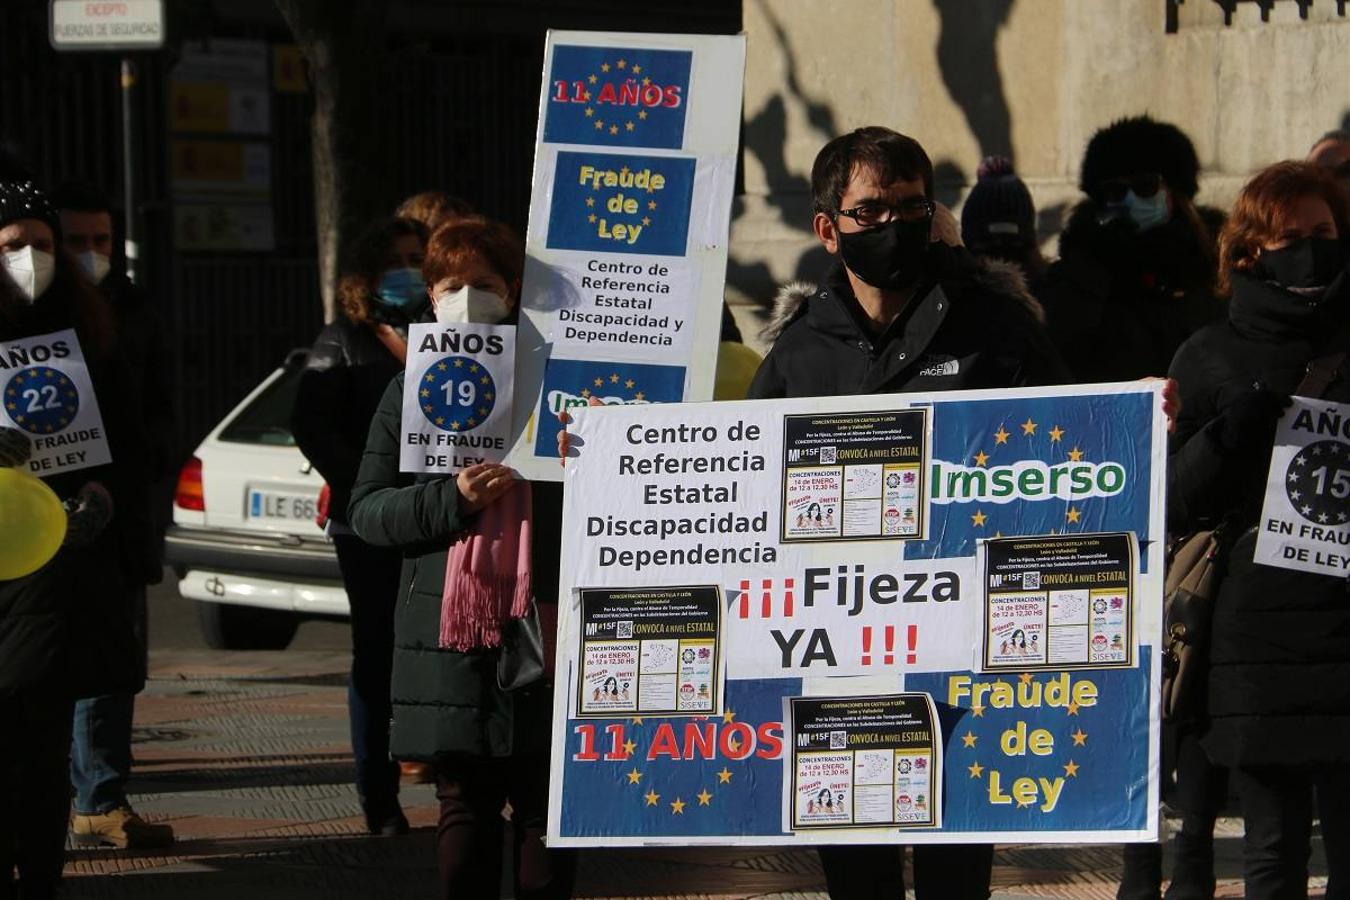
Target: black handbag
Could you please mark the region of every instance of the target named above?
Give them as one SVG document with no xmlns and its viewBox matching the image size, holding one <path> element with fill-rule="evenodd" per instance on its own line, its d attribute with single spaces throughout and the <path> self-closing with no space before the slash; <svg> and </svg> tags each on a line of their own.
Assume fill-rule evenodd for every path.
<svg viewBox="0 0 1350 900">
<path fill-rule="evenodd" d="M 502 625 L 502 639 L 497 662 L 497 680 L 499 688 L 508 692 L 520 690 L 542 680 L 545 673 L 545 657 L 541 623 L 537 604 L 532 598 L 529 610 L 523 618 L 509 619 Z"/>
</svg>

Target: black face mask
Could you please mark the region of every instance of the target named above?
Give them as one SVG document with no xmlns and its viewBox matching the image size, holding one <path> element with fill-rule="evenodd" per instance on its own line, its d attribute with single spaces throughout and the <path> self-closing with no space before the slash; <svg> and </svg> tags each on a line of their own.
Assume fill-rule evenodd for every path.
<svg viewBox="0 0 1350 900">
<path fill-rule="evenodd" d="M 905 289 L 915 283 L 921 276 L 930 238 L 931 217 L 915 221 L 905 221 L 897 218 L 886 224 L 861 231 L 848 233 L 837 231 L 841 257 L 846 267 L 864 282 L 874 287 L 891 290 Z"/>
<path fill-rule="evenodd" d="M 1338 240 L 1325 238 L 1305 238 L 1296 241 L 1281 249 L 1262 252 L 1254 269 L 1259 276 L 1290 289 L 1308 289 L 1324 287 L 1328 285 L 1345 270 L 1347 261 L 1345 246 Z"/>
</svg>

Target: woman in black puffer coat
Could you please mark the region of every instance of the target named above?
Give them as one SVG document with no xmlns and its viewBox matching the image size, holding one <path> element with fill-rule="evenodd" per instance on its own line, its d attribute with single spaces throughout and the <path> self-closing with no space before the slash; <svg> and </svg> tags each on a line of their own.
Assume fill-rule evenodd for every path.
<svg viewBox="0 0 1350 900">
<path fill-rule="evenodd" d="M 1346 267 L 1350 213 L 1333 180 L 1308 164 L 1287 162 L 1274 165 L 1256 176 L 1242 191 L 1220 241 L 1221 284 L 1231 290 L 1227 322 L 1203 328 L 1179 349 L 1169 374 L 1179 383 L 1182 403 L 1173 445 L 1168 518 L 1177 533 L 1227 520 L 1236 538 L 1214 610 L 1208 694 L 1209 728 L 1201 742 L 1211 759 L 1234 770 L 1246 822 L 1245 859 L 1247 898 L 1305 897 L 1314 794 L 1317 800 L 1330 875 L 1328 899 L 1350 896 L 1350 597 L 1348 580 L 1253 563 L 1256 532 L 1278 419 L 1313 359 L 1350 349 L 1350 274 Z M 1350 402 L 1350 379 L 1339 375 L 1323 395 L 1327 401 Z"/>
<path fill-rule="evenodd" d="M 49 563 L 25 577 L 0 581 L 0 796 L 5 802 L 0 821 L 0 897 L 45 898 L 54 896 L 61 873 L 70 803 L 69 758 L 75 699 L 105 694 L 139 692 L 144 680 L 128 594 L 122 584 L 125 560 L 116 525 L 117 509 L 135 509 L 143 499 L 145 449 L 135 424 L 142 420 L 113 353 L 113 331 L 108 312 L 72 260 L 61 250 L 56 212 L 29 180 L 2 163 L 0 171 L 0 343 L 73 329 L 78 339 L 98 403 L 113 463 L 41 476 L 63 502 L 69 515 L 65 543 Z M 33 438 L 21 427 L 0 427 L 0 466 L 25 467 L 33 451 Z M 9 384 L 13 371 L 0 367 L 0 384 Z"/>
</svg>

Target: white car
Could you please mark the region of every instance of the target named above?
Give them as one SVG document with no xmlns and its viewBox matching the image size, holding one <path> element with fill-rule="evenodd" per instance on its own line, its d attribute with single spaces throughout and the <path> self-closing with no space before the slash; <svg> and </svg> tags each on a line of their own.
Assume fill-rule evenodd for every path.
<svg viewBox="0 0 1350 900">
<path fill-rule="evenodd" d="M 200 621 L 207 644 L 216 649 L 284 649 L 304 617 L 350 615 L 333 546 L 315 520 L 322 479 L 296 446 L 288 424 L 307 354 L 294 350 L 282 367 L 271 374 L 211 431 L 182 470 L 174 502 L 173 521 L 166 535 L 166 557 L 178 576 L 181 597 L 199 602 Z"/>
</svg>

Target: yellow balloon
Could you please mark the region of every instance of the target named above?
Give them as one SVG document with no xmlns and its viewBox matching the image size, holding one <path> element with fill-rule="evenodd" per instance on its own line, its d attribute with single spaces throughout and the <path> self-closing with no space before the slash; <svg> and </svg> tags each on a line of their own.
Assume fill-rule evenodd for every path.
<svg viewBox="0 0 1350 900">
<path fill-rule="evenodd" d="M 58 496 L 41 480 L 15 468 L 0 467 L 0 581 L 24 577 L 38 570 L 53 558 L 61 546 L 66 534 L 67 518 Z"/>
<path fill-rule="evenodd" d="M 738 342 L 725 341 L 720 343 L 719 347 L 715 379 L 714 400 L 746 400 L 751 383 L 762 361 L 760 355 L 746 345 Z"/>
</svg>

